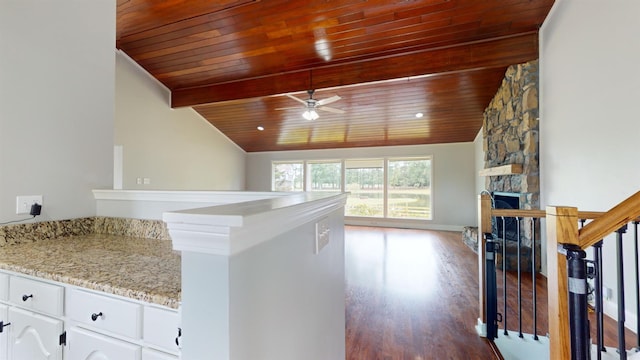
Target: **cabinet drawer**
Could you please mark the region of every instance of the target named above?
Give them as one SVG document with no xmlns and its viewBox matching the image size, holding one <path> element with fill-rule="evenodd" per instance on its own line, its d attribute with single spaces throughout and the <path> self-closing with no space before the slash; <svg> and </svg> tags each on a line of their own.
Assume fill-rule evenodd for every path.
<svg viewBox="0 0 640 360">
<path fill-rule="evenodd" d="M 68 354 L 70 359 L 101 359 L 134 360 L 139 360 L 141 351 L 139 346 L 115 339 L 75 327 L 69 331 L 68 338 Z"/>
<path fill-rule="evenodd" d="M 150 306 L 145 306 L 144 311 L 143 339 L 147 343 L 156 346 L 166 351 L 173 353 L 179 352 L 179 348 L 176 343 L 176 339 L 179 335 L 180 319 L 178 312 Z"/>
<path fill-rule="evenodd" d="M 71 319 L 90 326 L 139 340 L 141 333 L 141 317 L 142 309 L 141 305 L 131 302 L 97 294 L 76 289 L 73 289 L 68 292 L 66 302 L 66 310 L 67 314 Z"/>
<path fill-rule="evenodd" d="M 16 276 L 11 276 L 9 280 L 9 300 L 13 303 L 22 308 L 39 311 L 55 316 L 59 316 L 63 315 L 63 300 L 64 288 L 60 286 L 20 277 Z"/>
<path fill-rule="evenodd" d="M 0 273 L 0 300 L 4 300 L 4 301 L 8 300 L 9 288 L 9 276 L 8 274 Z"/>
</svg>

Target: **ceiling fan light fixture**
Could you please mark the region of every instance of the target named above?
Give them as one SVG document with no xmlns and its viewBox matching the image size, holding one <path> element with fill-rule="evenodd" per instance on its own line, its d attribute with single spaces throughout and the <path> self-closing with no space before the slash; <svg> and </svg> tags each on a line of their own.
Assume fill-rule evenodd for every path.
<svg viewBox="0 0 640 360">
<path fill-rule="evenodd" d="M 307 110 L 301 115 L 307 120 L 312 121 L 318 119 L 319 117 L 318 113 L 313 109 L 309 109 L 311 110 Z"/>
</svg>

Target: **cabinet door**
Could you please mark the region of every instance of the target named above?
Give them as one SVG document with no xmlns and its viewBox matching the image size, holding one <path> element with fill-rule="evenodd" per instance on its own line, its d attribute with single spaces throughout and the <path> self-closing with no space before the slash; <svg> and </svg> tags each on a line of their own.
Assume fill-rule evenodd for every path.
<svg viewBox="0 0 640 360">
<path fill-rule="evenodd" d="M 62 320 L 56 319 L 14 308 L 10 308 L 8 312 L 10 325 L 9 338 L 9 359 L 14 360 L 58 360 L 62 359 L 62 347 L 59 343 L 61 334 L 63 331 L 63 324 Z"/>
<path fill-rule="evenodd" d="M 102 335 L 81 328 L 73 327 L 68 333 L 67 353 L 66 360 L 139 360 L 141 355 L 139 346 Z"/>
<path fill-rule="evenodd" d="M 0 360 L 8 360 L 8 342 L 10 327 L 8 316 L 8 308 L 6 305 L 0 304 L 0 321 L 2 321 L 3 328 L 1 329 L 0 338 Z"/>
</svg>

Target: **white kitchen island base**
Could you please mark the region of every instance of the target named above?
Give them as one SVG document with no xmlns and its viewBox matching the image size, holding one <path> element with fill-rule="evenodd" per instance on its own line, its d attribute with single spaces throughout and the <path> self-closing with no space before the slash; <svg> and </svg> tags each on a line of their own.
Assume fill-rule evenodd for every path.
<svg viewBox="0 0 640 360">
<path fill-rule="evenodd" d="M 283 360 L 312 360 L 345 359 L 344 268 L 344 207 L 347 194 L 298 193 L 247 202 L 165 213 L 163 219 L 167 224 L 175 249 L 182 251 L 182 359 Z"/>
</svg>

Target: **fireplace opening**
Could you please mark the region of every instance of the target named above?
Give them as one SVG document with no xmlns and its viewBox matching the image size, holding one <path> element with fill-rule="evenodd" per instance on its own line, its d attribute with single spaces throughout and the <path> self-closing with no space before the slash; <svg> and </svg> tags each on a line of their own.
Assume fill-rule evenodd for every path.
<svg viewBox="0 0 640 360">
<path fill-rule="evenodd" d="M 499 239 L 503 239 L 509 241 L 518 241 L 517 224 L 518 220 L 516 218 L 504 217 L 506 218 L 497 217 L 493 223 L 493 232 Z M 493 196 L 494 206 L 497 209 L 520 209 L 520 193 L 495 192 L 491 195 Z"/>
</svg>

